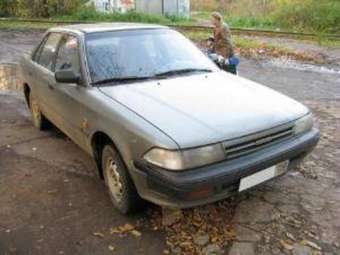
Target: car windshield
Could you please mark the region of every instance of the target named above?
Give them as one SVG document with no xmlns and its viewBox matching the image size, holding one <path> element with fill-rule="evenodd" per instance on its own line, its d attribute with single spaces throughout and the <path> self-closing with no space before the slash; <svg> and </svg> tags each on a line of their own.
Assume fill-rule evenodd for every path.
<svg viewBox="0 0 340 255">
<path fill-rule="evenodd" d="M 204 72 L 213 71 L 217 69 L 214 63 L 210 60 L 191 42 L 178 32 L 168 29 L 146 29 L 142 30 L 118 31 L 93 33 L 86 35 L 86 50 L 89 69 L 93 83 L 98 84 L 102 82 L 127 80 L 134 81 L 140 79 L 147 79 L 153 77 L 158 77 L 183 73 L 194 72 Z"/>
</svg>

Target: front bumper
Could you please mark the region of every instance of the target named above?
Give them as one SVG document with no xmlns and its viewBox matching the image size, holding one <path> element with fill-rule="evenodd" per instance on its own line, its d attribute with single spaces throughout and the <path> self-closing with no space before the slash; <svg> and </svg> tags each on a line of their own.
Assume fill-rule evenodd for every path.
<svg viewBox="0 0 340 255">
<path fill-rule="evenodd" d="M 247 176 L 284 161 L 289 160 L 288 170 L 292 168 L 316 146 L 320 136 L 318 129 L 313 129 L 310 131 L 300 136 L 289 139 L 247 155 L 234 159 L 190 170 L 177 172 L 167 170 L 153 166 L 142 161 L 138 161 L 134 162 L 135 167 L 133 170 L 134 180 L 139 194 L 145 199 L 162 206 L 177 208 L 186 208 L 221 200 L 237 192 L 238 190 L 240 179 Z"/>
</svg>

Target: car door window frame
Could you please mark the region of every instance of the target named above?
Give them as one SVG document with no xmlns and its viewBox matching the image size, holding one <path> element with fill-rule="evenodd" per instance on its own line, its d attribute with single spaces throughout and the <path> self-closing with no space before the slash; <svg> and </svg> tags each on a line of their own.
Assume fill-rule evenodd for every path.
<svg viewBox="0 0 340 255">
<path fill-rule="evenodd" d="M 39 44 L 35 49 L 33 53 L 31 58 L 33 62 L 37 63 L 38 64 L 39 64 L 38 62 L 40 57 L 41 52 L 43 48 L 45 45 L 47 39 L 50 33 L 49 33 L 45 35 Z"/>
<path fill-rule="evenodd" d="M 65 38 L 70 36 L 76 39 L 77 41 L 77 50 L 78 56 L 79 72 L 80 78 L 79 85 L 83 86 L 87 86 L 85 85 L 85 81 L 83 79 L 84 75 L 83 68 L 81 60 L 81 53 L 80 46 L 81 48 L 80 40 L 79 36 L 77 34 L 69 32 L 62 32 L 62 36 L 58 44 L 55 56 L 54 61 L 52 68 L 52 70 L 53 74 L 56 70 L 57 59 L 62 43 Z"/>
<path fill-rule="evenodd" d="M 54 73 L 54 68 L 57 54 L 60 43 L 62 39 L 63 33 L 59 32 L 50 32 L 45 35 L 45 36 L 38 47 L 35 50 L 32 56 L 32 61 L 33 61 L 38 65 L 48 71 Z M 39 63 L 41 55 L 42 52 L 45 46 L 48 39 L 52 34 L 61 34 L 61 36 L 57 44 L 55 49 L 55 53 L 53 57 L 52 58 L 51 69 L 50 69 L 43 65 Z"/>
</svg>

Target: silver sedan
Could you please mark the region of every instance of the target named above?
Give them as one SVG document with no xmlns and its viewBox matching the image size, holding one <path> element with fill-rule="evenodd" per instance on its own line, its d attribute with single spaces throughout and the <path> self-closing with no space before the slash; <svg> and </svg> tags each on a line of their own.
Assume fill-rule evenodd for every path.
<svg viewBox="0 0 340 255">
<path fill-rule="evenodd" d="M 97 164 L 99 176 L 104 179 L 115 207 L 123 213 L 131 212 L 142 207 L 147 200 L 163 206 L 182 208 L 194 206 L 219 200 L 280 176 L 299 163 L 304 156 L 318 143 L 319 131 L 313 127 L 313 118 L 308 108 L 290 98 L 268 88 L 240 77 L 229 74 L 221 70 L 191 42 L 179 33 L 166 27 L 153 25 L 115 23 L 111 24 L 75 25 L 50 29 L 31 55 L 23 57 L 21 62 L 24 91 L 36 128 L 44 129 L 52 123 L 64 132 L 76 143 L 93 157 Z"/>
</svg>

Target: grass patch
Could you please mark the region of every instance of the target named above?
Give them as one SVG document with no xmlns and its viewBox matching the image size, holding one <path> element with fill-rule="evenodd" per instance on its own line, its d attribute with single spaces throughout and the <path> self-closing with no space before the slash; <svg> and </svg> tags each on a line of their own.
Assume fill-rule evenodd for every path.
<svg viewBox="0 0 340 255">
<path fill-rule="evenodd" d="M 334 48 L 340 48 L 340 40 L 336 40 L 322 39 L 323 40 L 319 40 L 318 43 L 320 46 L 324 46 Z"/>
<path fill-rule="evenodd" d="M 234 43 L 236 48 L 236 52 L 240 55 L 244 57 L 257 58 L 269 58 L 267 57 L 275 58 L 279 58 L 283 57 L 295 60 L 321 64 L 325 62 L 323 58 L 303 52 L 299 52 L 292 49 L 280 46 L 274 44 L 266 43 L 260 41 L 256 39 L 249 39 L 249 37 L 244 37 L 236 35 L 237 36 L 233 36 Z M 183 34 L 196 43 L 199 47 L 204 48 L 206 44 L 206 39 L 212 34 L 204 31 L 199 31 L 195 32 L 191 31 L 182 31 Z"/>
<path fill-rule="evenodd" d="M 276 48 L 275 47 L 274 45 L 267 44 L 265 45 L 261 42 L 255 39 L 249 40 L 249 38 L 247 38 L 239 36 L 233 36 L 234 43 L 236 48 L 253 49 L 255 49 L 260 48 L 264 46 L 272 48 Z M 183 34 L 196 43 L 204 44 L 206 42 L 204 42 L 208 37 L 212 35 L 212 32 L 200 31 L 182 31 Z"/>
<path fill-rule="evenodd" d="M 224 19 L 227 24 L 232 27 L 247 28 L 269 29 L 277 29 L 277 24 L 267 17 L 244 16 L 235 16 L 228 14 L 230 15 L 224 15 Z M 211 20 L 211 12 L 206 12 L 202 11 L 204 12 L 194 12 L 191 17 L 194 22 L 207 21 Z"/>
<path fill-rule="evenodd" d="M 57 26 L 57 24 L 51 23 L 45 23 L 29 22 L 25 22 L 7 21 L 0 21 L 0 29 L 15 29 L 19 30 L 36 29 L 41 29 L 45 30 L 50 28 L 53 27 Z"/>
</svg>

